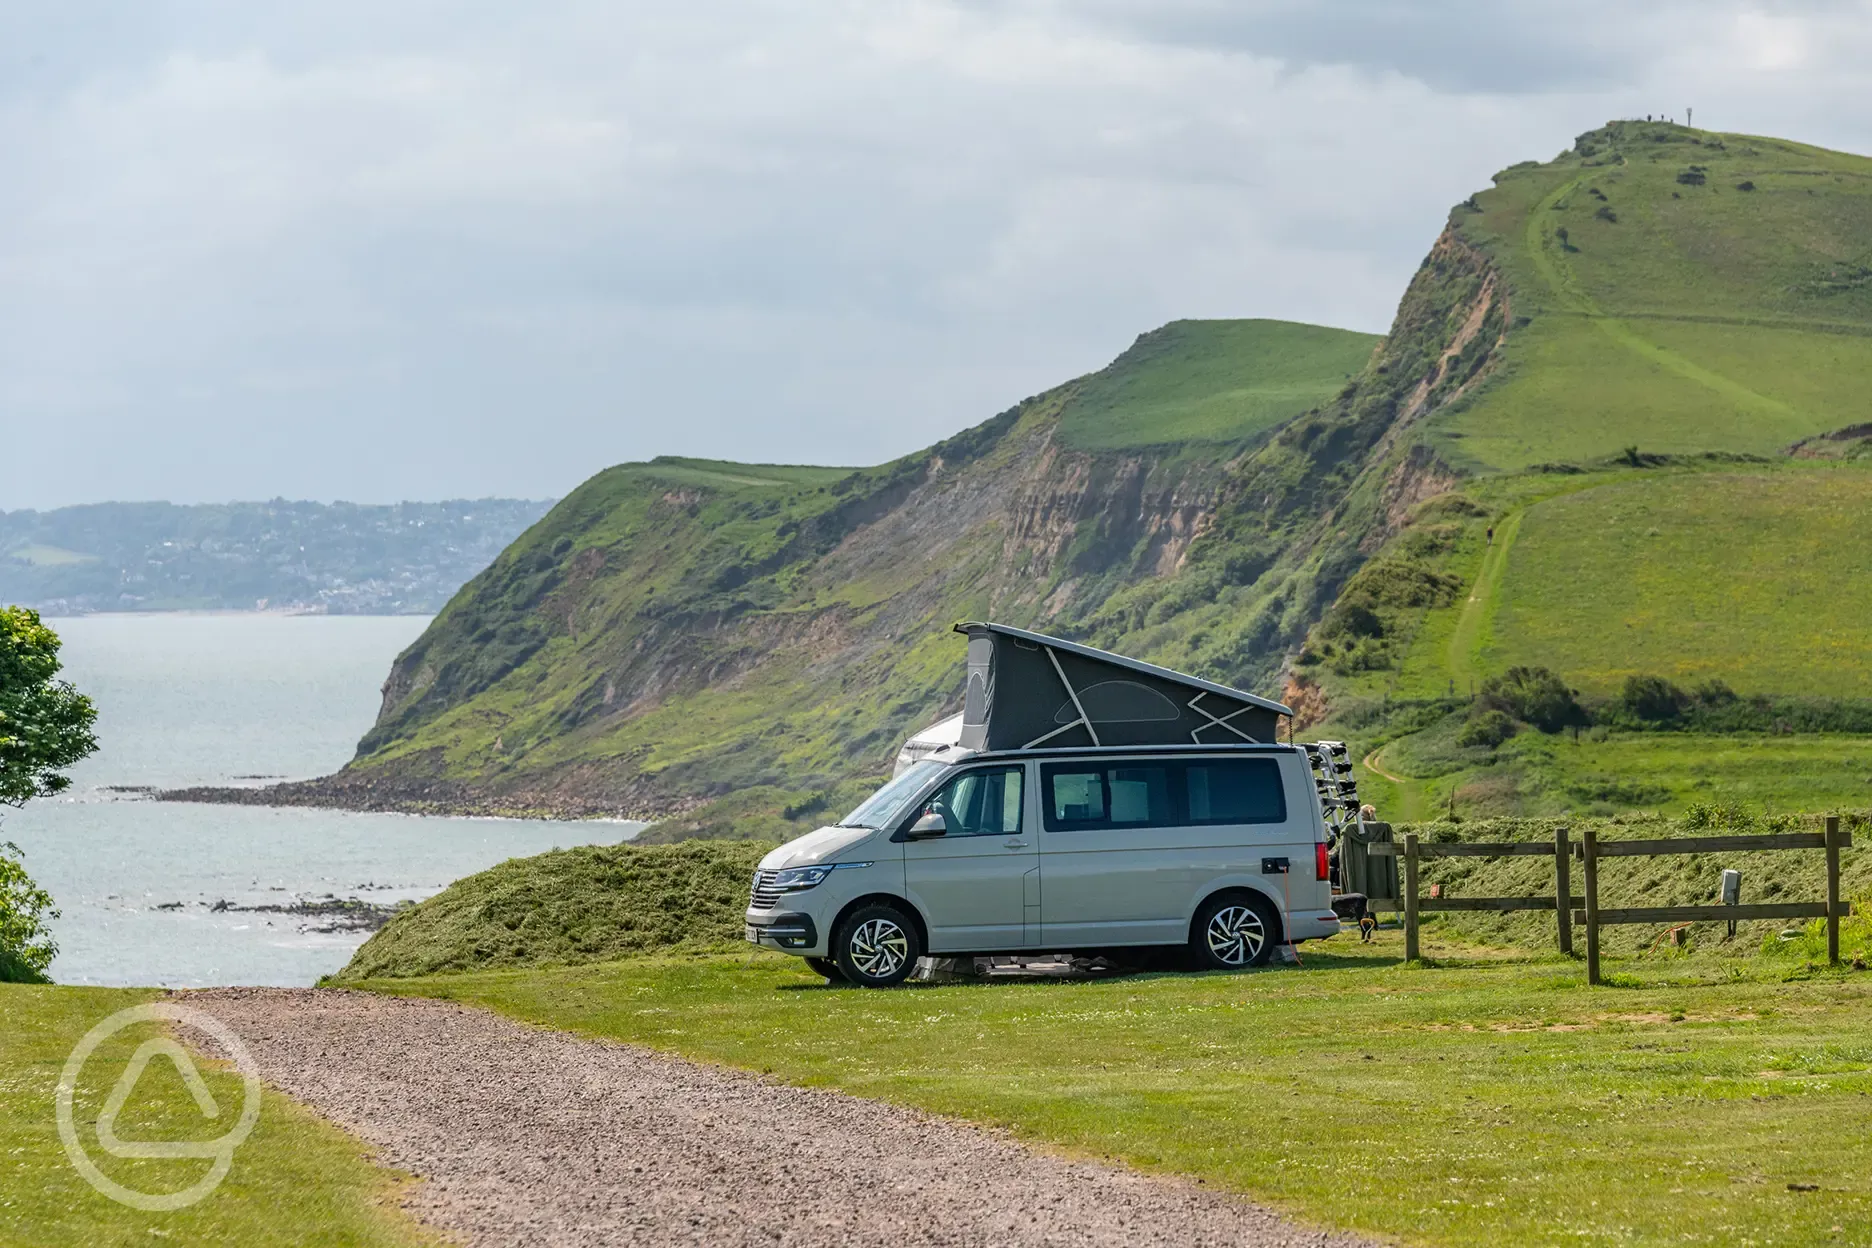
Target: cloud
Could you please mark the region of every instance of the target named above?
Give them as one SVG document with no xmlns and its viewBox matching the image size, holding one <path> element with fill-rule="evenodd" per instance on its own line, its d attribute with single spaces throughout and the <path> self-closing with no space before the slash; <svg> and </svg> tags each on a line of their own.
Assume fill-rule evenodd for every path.
<svg viewBox="0 0 1872 1248">
<path fill-rule="evenodd" d="M 1379 330 L 1449 207 L 1514 160 L 1547 156 L 1607 117 L 1697 103 L 1698 121 L 1868 147 L 1872 118 L 1849 84 L 1870 43 L 1866 9 L 1707 5 L 1623 18 L 1606 7 L 1277 3 L 1018 3 L 732 0 L 702 7 L 561 3 L 256 6 L 227 0 L 152 0 L 102 24 L 81 7 L 29 0 L 0 11 L 0 410 L 13 452 L 0 461 L 0 508 L 121 497 L 393 497 L 560 493 L 606 463 L 664 453 L 864 463 L 908 451 L 1112 357 L 1139 332 L 1177 316 L 1279 316 Z"/>
</svg>

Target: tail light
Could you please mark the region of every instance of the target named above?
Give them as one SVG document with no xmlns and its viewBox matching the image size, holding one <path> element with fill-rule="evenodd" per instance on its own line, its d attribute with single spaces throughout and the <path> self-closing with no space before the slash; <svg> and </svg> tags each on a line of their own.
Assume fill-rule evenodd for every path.
<svg viewBox="0 0 1872 1248">
<path fill-rule="evenodd" d="M 1324 841 L 1316 843 L 1316 880 L 1325 881 L 1329 879 L 1329 857 L 1328 846 Z"/>
</svg>

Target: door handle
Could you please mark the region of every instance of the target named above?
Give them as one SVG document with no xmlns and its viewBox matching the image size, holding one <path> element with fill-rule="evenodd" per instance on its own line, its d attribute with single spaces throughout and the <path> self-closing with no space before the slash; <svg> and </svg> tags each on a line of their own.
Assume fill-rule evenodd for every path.
<svg viewBox="0 0 1872 1248">
<path fill-rule="evenodd" d="M 1026 840 L 1018 837 L 1014 837 L 1008 839 L 1003 842 L 1005 848 L 1012 850 L 1025 848 L 1030 843 Z"/>
</svg>

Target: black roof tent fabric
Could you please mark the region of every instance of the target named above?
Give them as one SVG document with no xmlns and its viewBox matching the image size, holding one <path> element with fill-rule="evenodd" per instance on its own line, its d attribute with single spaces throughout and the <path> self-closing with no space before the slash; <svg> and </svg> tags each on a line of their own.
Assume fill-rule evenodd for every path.
<svg viewBox="0 0 1872 1248">
<path fill-rule="evenodd" d="M 1044 635 L 993 623 L 965 622 L 954 627 L 968 636 L 967 681 L 960 745 L 973 750 L 1006 750 L 1042 747 L 1271 743 L 1277 740 L 1278 717 L 1293 712 L 1282 704 L 1157 666 Z"/>
</svg>

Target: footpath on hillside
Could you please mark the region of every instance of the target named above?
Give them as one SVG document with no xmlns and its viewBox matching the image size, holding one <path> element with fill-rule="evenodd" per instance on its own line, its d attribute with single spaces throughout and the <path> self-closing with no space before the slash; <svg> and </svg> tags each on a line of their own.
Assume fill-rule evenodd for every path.
<svg viewBox="0 0 1872 1248">
<path fill-rule="evenodd" d="M 517 1244 L 904 1245 L 1225 1245 L 1372 1248 L 1370 1241 L 1297 1225 L 1266 1209 L 1183 1182 L 1033 1150 L 1001 1134 L 882 1103 L 774 1082 L 744 1071 L 701 1065 L 644 1049 L 530 1026 L 456 1003 L 327 990 L 219 989 L 187 993 L 182 999 L 229 1024 L 251 1050 L 268 1081 L 384 1151 L 385 1160 L 422 1178 L 410 1197 L 413 1213 L 472 1244 Z"/>
</svg>

